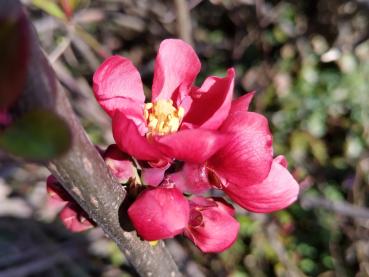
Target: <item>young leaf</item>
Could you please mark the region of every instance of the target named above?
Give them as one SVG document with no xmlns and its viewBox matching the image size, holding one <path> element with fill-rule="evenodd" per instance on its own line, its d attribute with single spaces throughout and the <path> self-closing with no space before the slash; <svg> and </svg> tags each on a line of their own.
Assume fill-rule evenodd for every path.
<svg viewBox="0 0 369 277">
<path fill-rule="evenodd" d="M 46 160 L 54 158 L 65 152 L 69 147 L 71 143 L 71 135 L 67 124 L 57 115 L 50 111 L 38 109 L 25 114 L 14 122 L 0 134 L 0 147 L 12 154 L 31 160 Z"/>
</svg>

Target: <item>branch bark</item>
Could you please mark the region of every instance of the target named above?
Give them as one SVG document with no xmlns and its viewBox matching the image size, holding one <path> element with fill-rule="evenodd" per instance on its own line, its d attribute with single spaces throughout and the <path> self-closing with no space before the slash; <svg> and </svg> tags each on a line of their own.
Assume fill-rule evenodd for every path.
<svg viewBox="0 0 369 277">
<path fill-rule="evenodd" d="M 26 85 L 14 111 L 17 115 L 39 107 L 47 108 L 55 112 L 65 120 L 69 126 L 72 134 L 72 146 L 66 154 L 48 163 L 47 166 L 54 176 L 61 182 L 63 186 L 89 215 L 118 246 L 132 265 L 141 276 L 182 276 L 162 240 L 154 248 L 147 242 L 140 240 L 134 231 L 130 232 L 123 230 L 119 217 L 122 213 L 122 206 L 126 193 L 122 186 L 113 177 L 95 148 L 86 135 L 79 121 L 74 113 L 62 87 L 57 81 L 54 73 L 42 52 L 38 42 L 37 36 L 30 22 L 29 24 L 31 55 L 28 66 L 28 73 Z M 21 9 L 21 2 L 12 0 L 0 0 L 2 6 L 18 5 Z"/>
</svg>

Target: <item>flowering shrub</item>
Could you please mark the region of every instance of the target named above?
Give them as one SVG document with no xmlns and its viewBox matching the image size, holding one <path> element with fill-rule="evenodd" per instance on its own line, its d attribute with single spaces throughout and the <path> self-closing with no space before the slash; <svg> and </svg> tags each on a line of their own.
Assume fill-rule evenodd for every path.
<svg viewBox="0 0 369 277">
<path fill-rule="evenodd" d="M 229 69 L 225 78 L 209 76 L 199 88 L 193 85 L 196 76 L 200 70 L 200 62 L 192 47 L 180 40 L 168 39 L 161 43 L 155 63 L 151 102 L 146 103 L 139 72 L 127 58 L 116 56 L 108 58 L 98 69 L 93 77 L 94 91 L 97 100 L 112 119 L 112 128 L 116 145 L 109 147 L 102 155 L 113 173 L 135 199 L 128 209 L 128 215 L 137 232 L 143 239 L 150 241 L 170 238 L 182 233 L 204 252 L 220 252 L 230 247 L 236 239 L 240 224 L 235 219 L 233 206 L 222 198 L 211 197 L 212 189 L 222 190 L 231 200 L 250 211 L 266 213 L 285 208 L 296 200 L 299 190 L 299 186 L 287 169 L 287 163 L 283 155 L 273 158 L 272 137 L 265 117 L 257 113 L 249 112 L 248 108 L 254 94 L 250 93 L 232 101 L 235 73 L 233 68 Z M 64 209 L 64 214 L 72 215 L 69 203 Z M 76 225 L 68 225 L 70 229 L 77 231 L 84 229 Z M 52 193 L 63 194 L 59 189 L 51 189 Z M 60 197 L 58 201 L 65 201 L 66 197 Z M 136 160 L 136 164 L 131 162 L 131 158 Z M 52 187 L 48 181 L 48 189 Z M 78 211 L 73 210 L 76 216 Z"/>
</svg>

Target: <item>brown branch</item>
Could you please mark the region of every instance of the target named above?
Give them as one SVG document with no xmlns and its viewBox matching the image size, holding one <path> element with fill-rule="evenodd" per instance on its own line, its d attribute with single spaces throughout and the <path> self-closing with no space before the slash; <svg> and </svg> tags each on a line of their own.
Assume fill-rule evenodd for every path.
<svg viewBox="0 0 369 277">
<path fill-rule="evenodd" d="M 154 248 L 148 243 L 139 239 L 135 233 L 124 231 L 121 226 L 119 216 L 126 193 L 122 186 L 118 184 L 110 173 L 102 159 L 88 138 L 73 111 L 62 87 L 57 81 L 55 75 L 40 48 L 34 29 L 30 27 L 31 56 L 28 67 L 27 83 L 15 111 L 18 115 L 38 107 L 48 108 L 63 118 L 69 125 L 72 135 L 72 147 L 65 155 L 52 161 L 47 165 L 52 174 L 56 176 L 63 186 L 89 215 L 119 247 L 132 265 L 141 276 L 182 276 L 162 241 Z M 20 5 L 19 1 L 9 0 L 0 0 L 1 5 L 9 6 Z"/>
</svg>

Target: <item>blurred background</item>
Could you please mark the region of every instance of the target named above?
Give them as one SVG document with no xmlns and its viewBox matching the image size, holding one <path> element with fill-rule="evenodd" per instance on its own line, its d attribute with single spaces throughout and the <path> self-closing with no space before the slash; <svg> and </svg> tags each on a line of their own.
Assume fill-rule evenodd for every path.
<svg viewBox="0 0 369 277">
<path fill-rule="evenodd" d="M 109 119 L 96 103 L 91 88 L 92 74 L 102 61 L 111 54 L 128 56 L 139 69 L 149 95 L 153 71 L 153 63 L 159 43 L 165 38 L 180 37 L 192 43 L 203 63 L 197 86 L 208 75 L 224 75 L 228 67 L 235 67 L 237 72 L 236 91 L 239 96 L 254 89 L 257 93 L 250 109 L 268 116 L 273 133 L 275 154 L 287 155 L 290 169 L 303 188 L 299 201 L 286 210 L 266 215 L 248 213 L 240 209 L 237 217 L 241 224 L 240 236 L 234 246 L 226 252 L 216 255 L 203 254 L 189 241 L 183 238 L 168 241 L 168 246 L 181 268 L 191 276 L 230 276 L 234 277 L 263 276 L 369 276 L 369 174 L 369 24 L 369 1 L 317 0 L 304 1 L 270 0 L 177 0 L 173 1 L 127 0 L 24 0 L 45 52 L 70 98 L 74 108 L 92 141 L 103 147 L 113 142 Z M 0 152 L 0 276 L 137 276 L 114 244 L 105 238 L 101 230 L 96 229 L 80 234 L 69 233 L 56 218 L 57 210 L 45 209 L 46 201 L 45 180 L 49 173 L 42 166 L 21 163 Z"/>
</svg>

